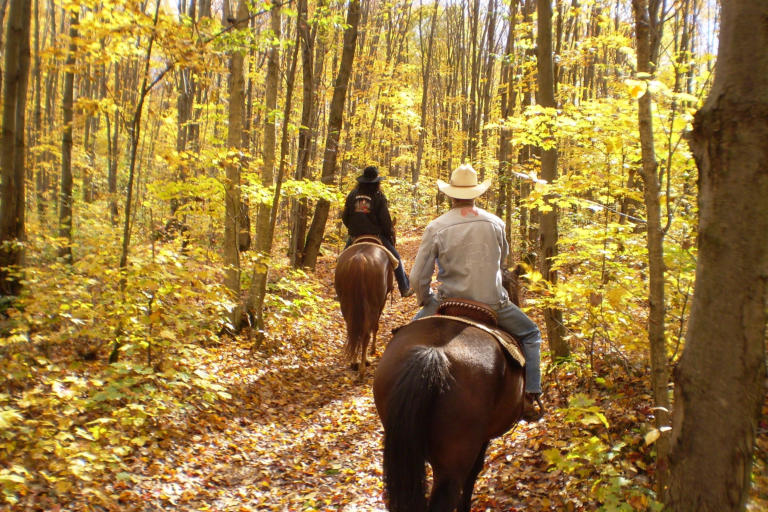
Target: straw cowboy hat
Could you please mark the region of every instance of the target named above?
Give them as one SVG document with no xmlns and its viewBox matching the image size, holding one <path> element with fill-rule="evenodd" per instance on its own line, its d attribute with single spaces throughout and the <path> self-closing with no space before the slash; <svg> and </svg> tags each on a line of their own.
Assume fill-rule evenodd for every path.
<svg viewBox="0 0 768 512">
<path fill-rule="evenodd" d="M 437 180 L 438 189 L 449 197 L 457 199 L 473 199 L 481 195 L 490 187 L 491 181 L 490 179 L 478 184 L 476 172 L 470 164 L 463 164 L 456 168 L 451 174 L 450 183 L 447 183 L 441 180 Z"/>
</svg>

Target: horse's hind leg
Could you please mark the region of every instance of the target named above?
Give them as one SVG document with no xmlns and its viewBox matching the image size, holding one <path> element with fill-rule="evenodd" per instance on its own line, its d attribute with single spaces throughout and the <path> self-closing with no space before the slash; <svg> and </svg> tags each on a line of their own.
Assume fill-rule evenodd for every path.
<svg viewBox="0 0 768 512">
<path fill-rule="evenodd" d="M 474 487 L 476 480 L 484 465 L 486 451 L 488 446 L 488 441 L 482 447 L 472 468 L 465 482 L 460 503 L 458 507 L 458 512 L 471 512 L 471 501 Z"/>
<path fill-rule="evenodd" d="M 373 356 L 376 354 L 376 346 L 378 327 L 378 321 L 374 326 L 372 332 L 372 339 L 371 344 L 370 355 Z"/>
<path fill-rule="evenodd" d="M 435 472 L 431 495 L 430 494 L 428 512 L 453 512 L 459 504 L 461 481 L 452 475 L 442 474 Z"/>
<path fill-rule="evenodd" d="M 367 358 L 367 346 L 370 340 L 370 333 L 363 336 L 361 351 L 361 358 L 359 366 L 359 372 L 358 379 L 361 383 L 364 380 L 366 369 L 368 363 Z"/>
</svg>

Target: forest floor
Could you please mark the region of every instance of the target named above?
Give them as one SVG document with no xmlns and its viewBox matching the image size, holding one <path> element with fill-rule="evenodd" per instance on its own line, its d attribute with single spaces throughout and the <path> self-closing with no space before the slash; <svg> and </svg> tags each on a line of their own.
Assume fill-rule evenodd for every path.
<svg viewBox="0 0 768 512">
<path fill-rule="evenodd" d="M 382 429 L 373 403 L 372 380 L 378 355 L 362 384 L 341 357 L 345 327 L 332 288 L 334 256 L 329 255 L 320 260 L 316 277 L 326 284 L 324 301 L 330 321 L 318 327 L 311 339 L 290 334 L 292 326 L 285 324 L 285 337 L 271 353 L 254 352 L 248 338 L 224 339 L 216 349 L 219 358 L 203 369 L 215 375 L 232 397 L 163 428 L 165 437 L 145 446 L 128 462 L 130 470 L 119 480 L 104 484 L 102 495 L 110 497 L 98 505 L 83 496 L 79 503 L 46 505 L 46 510 L 197 511 L 386 511 L 382 493 L 381 454 Z M 606 362 L 595 362 L 596 373 L 602 368 L 603 386 L 595 389 L 578 371 L 552 370 L 544 358 L 545 394 L 549 412 L 539 423 L 523 423 L 490 444 L 485 467 L 474 490 L 473 511 L 584 511 L 606 506 L 606 510 L 650 510 L 654 504 L 648 489 L 652 481 L 652 453 L 643 438 L 650 428 L 650 402 L 643 376 L 620 371 Z M 407 322 L 417 310 L 415 299 L 397 297 L 387 304 L 381 322 L 378 353 L 384 349 L 392 329 Z M 418 232 L 402 235 L 398 245 L 409 269 L 419 243 Z M 566 409 L 569 400 L 580 393 L 585 397 L 575 409 Z"/>
</svg>

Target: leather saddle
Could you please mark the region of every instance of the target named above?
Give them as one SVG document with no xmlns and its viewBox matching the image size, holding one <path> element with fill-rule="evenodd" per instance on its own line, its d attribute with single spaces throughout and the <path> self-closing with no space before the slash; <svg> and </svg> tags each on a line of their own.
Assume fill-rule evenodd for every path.
<svg viewBox="0 0 768 512">
<path fill-rule="evenodd" d="M 382 246 L 383 248 L 383 244 L 379 236 L 373 235 L 361 235 L 356 237 L 352 241 L 352 245 L 360 243 L 370 243 Z"/>
<path fill-rule="evenodd" d="M 491 334 L 497 341 L 503 350 L 507 358 L 523 367 L 525 366 L 525 360 L 520 343 L 508 333 L 498 327 L 498 318 L 496 312 L 484 303 L 462 298 L 449 298 L 442 301 L 435 315 L 453 319 L 479 328 Z"/>
<path fill-rule="evenodd" d="M 355 237 L 352 242 L 339 256 L 356 245 L 374 245 L 384 250 L 389 258 L 393 270 L 399 266 L 399 261 L 397 257 L 385 247 L 378 236 L 374 235 L 360 235 L 362 236 Z"/>
<path fill-rule="evenodd" d="M 492 328 L 496 328 L 498 324 L 497 315 L 495 311 L 485 304 L 480 302 L 461 298 L 449 298 L 442 301 L 437 310 L 437 315 L 442 315 L 467 318 L 474 321 L 484 324 Z"/>
</svg>

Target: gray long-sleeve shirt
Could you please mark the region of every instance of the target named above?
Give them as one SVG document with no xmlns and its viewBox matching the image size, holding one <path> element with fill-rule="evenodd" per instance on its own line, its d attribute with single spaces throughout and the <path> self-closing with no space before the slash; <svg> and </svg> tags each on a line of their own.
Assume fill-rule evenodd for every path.
<svg viewBox="0 0 768 512">
<path fill-rule="evenodd" d="M 430 284 L 436 260 L 439 260 L 438 280 L 441 284 L 438 290 L 438 299 L 453 297 L 465 298 L 485 303 L 495 307 L 508 300 L 508 294 L 502 286 L 501 268 L 509 250 L 505 235 L 505 223 L 496 216 L 480 208 L 475 207 L 453 208 L 427 225 L 409 278 L 421 306 L 431 295 Z"/>
</svg>

